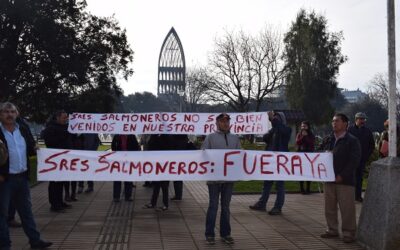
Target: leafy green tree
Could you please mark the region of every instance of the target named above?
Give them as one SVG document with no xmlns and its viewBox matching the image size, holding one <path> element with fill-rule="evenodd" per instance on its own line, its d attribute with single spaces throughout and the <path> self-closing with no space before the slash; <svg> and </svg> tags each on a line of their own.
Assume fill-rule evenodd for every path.
<svg viewBox="0 0 400 250">
<path fill-rule="evenodd" d="M 284 56 L 286 68 L 286 95 L 290 106 L 295 109 L 301 109 L 312 123 L 317 125 L 325 123 L 332 117 L 334 110 L 332 106 L 331 99 L 335 97 L 337 86 L 336 78 L 339 72 L 339 66 L 347 60 L 342 54 L 340 45 L 342 38 L 342 33 L 332 33 L 327 30 L 327 21 L 325 17 L 314 12 L 308 13 L 302 9 L 297 15 L 295 22 L 293 22 L 290 29 L 286 34 L 284 38 L 285 48 Z"/>
<path fill-rule="evenodd" d="M 125 112 L 135 113 L 154 112 L 165 112 L 172 111 L 172 107 L 164 100 L 160 98 L 149 92 L 144 92 L 142 93 L 137 93 L 122 97 L 121 100 Z"/>
<path fill-rule="evenodd" d="M 127 41 L 126 32 L 120 28 L 118 22 L 112 17 L 96 17 L 85 10 L 87 4 L 82 0 L 2 0 L 0 6 L 0 101 L 10 100 L 16 103 L 25 115 L 29 114 L 30 121 L 43 122 L 48 115 L 57 109 L 63 108 L 69 110 L 83 109 L 104 112 L 112 110 L 122 92 L 117 83 L 117 78 L 128 78 L 133 72 L 129 65 L 133 59 L 133 53 Z M 92 110 L 95 105 L 97 110 Z M 81 106 L 88 104 L 86 108 Z"/>
</svg>

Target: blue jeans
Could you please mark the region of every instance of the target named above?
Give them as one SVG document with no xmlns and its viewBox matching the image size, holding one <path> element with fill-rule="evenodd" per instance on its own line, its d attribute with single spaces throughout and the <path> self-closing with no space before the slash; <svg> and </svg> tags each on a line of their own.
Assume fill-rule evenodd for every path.
<svg viewBox="0 0 400 250">
<path fill-rule="evenodd" d="M 233 190 L 233 183 L 219 183 L 217 184 L 208 184 L 209 196 L 209 206 L 207 211 L 206 222 L 206 229 L 205 236 L 207 237 L 212 236 L 210 237 L 215 237 L 215 233 L 214 231 L 217 214 L 218 210 L 219 196 L 221 195 L 221 205 L 220 228 L 220 236 L 223 237 L 229 236 L 231 234 L 230 219 L 230 210 L 229 208 Z"/>
<path fill-rule="evenodd" d="M 8 249 L 11 245 L 8 224 L 7 222 L 8 218 L 8 211 L 11 198 L 12 197 L 16 209 L 20 217 L 23 229 L 28 238 L 31 244 L 36 243 L 40 240 L 40 233 L 37 231 L 35 222 L 33 217 L 31 200 L 29 184 L 27 178 L 22 176 L 18 177 L 10 177 L 5 181 L 0 183 L 0 248 Z"/>
<path fill-rule="evenodd" d="M 275 181 L 275 184 L 276 188 L 277 194 L 274 206 L 274 208 L 281 210 L 284 204 L 285 198 L 285 192 L 284 181 Z M 257 206 L 261 207 L 262 208 L 266 208 L 266 205 L 268 201 L 270 193 L 270 191 L 274 182 L 274 181 L 264 181 L 263 189 L 262 194 L 258 202 L 257 201 Z"/>
</svg>

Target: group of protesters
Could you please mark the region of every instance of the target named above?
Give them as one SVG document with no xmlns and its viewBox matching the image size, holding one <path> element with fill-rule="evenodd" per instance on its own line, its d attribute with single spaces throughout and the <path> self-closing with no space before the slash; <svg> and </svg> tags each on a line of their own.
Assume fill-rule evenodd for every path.
<svg viewBox="0 0 400 250">
<path fill-rule="evenodd" d="M 365 126 L 366 116 L 363 112 L 355 115 L 355 124 L 349 128 L 349 120 L 346 115 L 339 113 L 332 118 L 332 133 L 316 148 L 315 139 L 309 122 L 303 120 L 296 138 L 297 151 L 302 152 L 327 151 L 332 152 L 335 181 L 324 183 L 325 212 L 328 228 L 321 238 L 332 238 L 339 237 L 337 205 L 339 205 L 342 221 L 343 242 L 348 243 L 354 242 L 356 228 L 355 201 L 362 201 L 362 179 L 366 163 L 374 149 L 374 142 L 371 131 Z M 14 223 L 13 214 L 18 211 L 23 228 L 33 249 L 49 248 L 53 243 L 42 240 L 36 227 L 32 212 L 28 179 L 29 173 L 29 156 L 35 154 L 37 146 L 28 126 L 19 116 L 17 108 L 14 104 L 7 102 L 0 106 L 0 185 L 0 249 L 10 249 L 11 245 L 8 228 Z M 230 181 L 208 181 L 209 201 L 206 218 L 205 235 L 207 243 L 215 244 L 215 226 L 219 202 L 221 203 L 220 236 L 222 241 L 228 244 L 233 244 L 234 240 L 231 235 L 230 216 L 230 204 L 234 183 Z M 72 134 L 68 132 L 68 114 L 64 111 L 57 111 L 49 121 L 41 134 L 47 147 L 60 149 L 97 150 L 100 143 L 97 134 Z M 292 129 L 288 126 L 284 113 L 271 111 L 267 113 L 272 127 L 263 137 L 266 151 L 288 152 Z M 200 149 L 241 149 L 241 143 L 238 136 L 230 133 L 230 115 L 221 112 L 216 118 L 217 131 L 206 136 Z M 54 212 L 64 212 L 72 206 L 66 202 L 77 201 L 77 193 L 83 193 L 83 182 L 64 182 L 50 181 L 48 188 L 50 210 Z M 144 150 L 196 150 L 194 144 L 190 142 L 187 135 L 175 135 L 157 134 L 146 137 L 146 142 L 142 144 Z M 271 215 L 281 215 L 285 200 L 285 189 L 283 181 L 269 181 L 264 181 L 261 197 L 249 209 L 260 211 L 266 211 L 269 196 L 274 183 L 276 188 L 276 199 L 272 208 L 267 213 Z M 152 181 L 153 192 L 149 202 L 143 208 L 150 209 L 157 208 L 163 211 L 169 210 L 169 181 Z M 112 151 L 138 151 L 143 150 L 135 135 L 114 135 L 111 145 Z M 132 201 L 133 188 L 136 186 L 131 182 L 124 182 L 124 188 L 122 192 L 122 182 L 114 181 L 113 186 L 113 202 L 120 202 L 122 193 L 126 202 Z M 174 181 L 175 196 L 171 200 L 182 200 L 183 181 Z M 309 182 L 301 182 L 300 187 L 303 194 L 311 193 Z M 88 182 L 86 193 L 94 192 L 93 182 Z M 156 207 L 160 189 L 162 190 L 162 206 Z M 151 184 L 146 182 L 146 187 Z"/>
</svg>

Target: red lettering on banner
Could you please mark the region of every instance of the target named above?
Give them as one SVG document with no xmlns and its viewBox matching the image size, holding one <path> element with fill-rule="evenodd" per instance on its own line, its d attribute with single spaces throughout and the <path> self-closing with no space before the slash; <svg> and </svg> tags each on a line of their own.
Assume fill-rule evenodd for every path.
<svg viewBox="0 0 400 250">
<path fill-rule="evenodd" d="M 67 165 L 68 161 L 66 159 L 62 159 L 60 162 L 60 171 L 62 171 L 64 167 L 66 170 L 68 170 L 68 166 Z"/>
<path fill-rule="evenodd" d="M 185 162 L 180 162 L 178 165 L 178 175 L 185 174 L 187 174 L 187 171 L 185 170 L 186 164 Z"/>
<path fill-rule="evenodd" d="M 137 127 L 137 124 L 124 124 L 123 127 L 123 131 L 126 132 L 135 132 Z"/>
<path fill-rule="evenodd" d="M 147 174 L 151 174 L 149 173 L 153 172 L 153 166 L 151 162 L 144 162 L 143 165 L 143 173 Z M 147 171 L 146 167 L 149 166 L 149 168 Z"/>
<path fill-rule="evenodd" d="M 313 159 L 310 159 L 307 153 L 304 153 L 304 154 L 309 161 L 311 165 L 311 169 L 313 177 L 314 178 L 315 178 L 314 163 L 320 155 L 321 154 L 317 154 Z"/>
<path fill-rule="evenodd" d="M 108 153 L 104 155 L 99 156 L 98 162 L 102 164 L 105 164 L 106 166 L 95 170 L 95 173 L 100 172 L 107 170 L 110 166 L 110 164 L 106 159 L 107 156 L 117 153 L 115 152 L 111 152 L 109 153 Z"/>
<path fill-rule="evenodd" d="M 224 158 L 224 176 L 227 176 L 227 167 L 231 165 L 234 165 L 234 162 L 232 161 L 228 161 L 228 156 L 238 154 L 240 154 L 240 151 L 233 151 L 225 153 Z"/>
<path fill-rule="evenodd" d="M 86 167 L 87 168 L 83 168 L 82 167 L 81 172 L 85 172 L 89 169 L 88 160 L 83 160 L 81 163 L 82 165 Z"/>
<path fill-rule="evenodd" d="M 246 173 L 250 175 L 254 173 L 256 166 L 257 158 L 257 154 L 254 158 L 252 170 L 248 171 L 247 166 L 247 154 L 245 151 L 243 158 L 243 168 Z"/>
<path fill-rule="evenodd" d="M 277 171 L 279 175 L 280 173 L 280 169 L 283 168 L 286 172 L 289 176 L 290 174 L 290 173 L 287 167 L 286 168 L 286 164 L 287 164 L 289 160 L 287 156 L 283 155 L 278 155 L 277 158 Z M 281 159 L 284 159 L 284 162 L 281 162 Z"/>
<path fill-rule="evenodd" d="M 263 159 L 265 158 L 269 158 L 273 156 L 272 154 L 262 154 L 260 158 L 261 168 L 261 174 L 273 174 L 273 172 L 272 171 L 264 170 L 264 166 L 266 166 L 270 165 L 270 162 Z"/>
<path fill-rule="evenodd" d="M 80 159 L 78 158 L 74 158 L 73 160 L 72 158 L 70 165 L 70 169 L 71 171 L 75 171 L 77 170 L 76 167 L 78 161 L 79 163 Z"/>
<path fill-rule="evenodd" d="M 100 118 L 100 120 L 103 120 L 101 121 L 106 120 L 108 119 L 108 118 L 107 114 L 102 114 Z"/>
<path fill-rule="evenodd" d="M 156 164 L 156 173 L 154 174 L 158 175 L 160 173 L 164 173 L 166 170 L 168 163 L 169 162 L 165 162 L 164 165 L 160 165 L 162 164 L 158 162 Z"/>
<path fill-rule="evenodd" d="M 51 155 L 50 156 L 46 158 L 44 162 L 53 166 L 53 167 L 47 169 L 43 169 L 38 172 L 40 173 L 45 173 L 51 171 L 53 171 L 57 169 L 58 164 L 52 161 L 52 159 L 64 154 L 66 154 L 71 151 L 69 150 L 65 150 L 67 151 L 64 151 Z"/>
<path fill-rule="evenodd" d="M 199 174 L 201 174 L 202 175 L 207 173 L 207 169 L 206 165 L 207 165 L 211 162 L 207 161 L 205 162 L 201 162 L 199 165 L 201 169 L 198 173 Z"/>
<path fill-rule="evenodd" d="M 191 162 L 190 161 L 188 170 L 189 174 L 194 174 L 197 170 L 198 166 L 197 162 Z"/>
<path fill-rule="evenodd" d="M 177 172 L 175 170 L 175 166 L 177 162 L 173 161 L 169 163 L 169 174 L 177 174 Z"/>
<path fill-rule="evenodd" d="M 113 173 L 114 169 L 118 172 L 121 172 L 120 165 L 121 164 L 117 161 L 113 161 L 115 162 L 112 162 L 110 170 L 110 173 Z"/>
<path fill-rule="evenodd" d="M 138 175 L 141 176 L 142 172 L 141 162 L 138 162 L 136 165 L 134 162 L 130 162 L 130 166 L 129 173 L 131 175 L 133 171 L 133 170 L 138 169 Z"/>
<path fill-rule="evenodd" d="M 215 115 L 209 115 L 206 122 L 212 122 L 216 119 L 215 118 L 214 119 Z"/>
<path fill-rule="evenodd" d="M 300 172 L 301 177 L 303 175 L 302 166 L 302 161 L 300 156 L 298 155 L 294 155 L 291 159 L 292 170 L 292 174 L 295 175 L 295 168 L 298 168 Z"/>
<path fill-rule="evenodd" d="M 323 163 L 319 163 L 318 166 L 318 173 L 320 180 L 321 178 L 321 173 L 323 172 L 325 173 L 325 177 L 327 177 L 327 171 L 325 165 Z"/>
</svg>

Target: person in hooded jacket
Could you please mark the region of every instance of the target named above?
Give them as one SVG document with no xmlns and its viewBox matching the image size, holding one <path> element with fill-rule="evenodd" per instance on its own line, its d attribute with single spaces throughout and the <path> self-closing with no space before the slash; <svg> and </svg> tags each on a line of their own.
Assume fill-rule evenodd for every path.
<svg viewBox="0 0 400 250">
<path fill-rule="evenodd" d="M 269 111 L 268 114 L 269 119 L 271 122 L 272 127 L 263 137 L 263 139 L 266 144 L 266 151 L 272 151 L 289 152 L 288 144 L 290 139 L 291 132 L 291 128 L 286 125 L 286 118 L 283 112 L 273 112 Z M 277 181 L 275 182 L 277 193 L 276 198 L 274 206 L 268 213 L 271 215 L 277 215 L 281 214 L 282 209 L 285 200 L 285 196 L 284 181 Z M 263 189 L 262 194 L 258 201 L 253 205 L 248 206 L 250 209 L 262 211 L 266 211 L 266 206 L 270 193 L 274 181 L 264 181 Z"/>
</svg>

